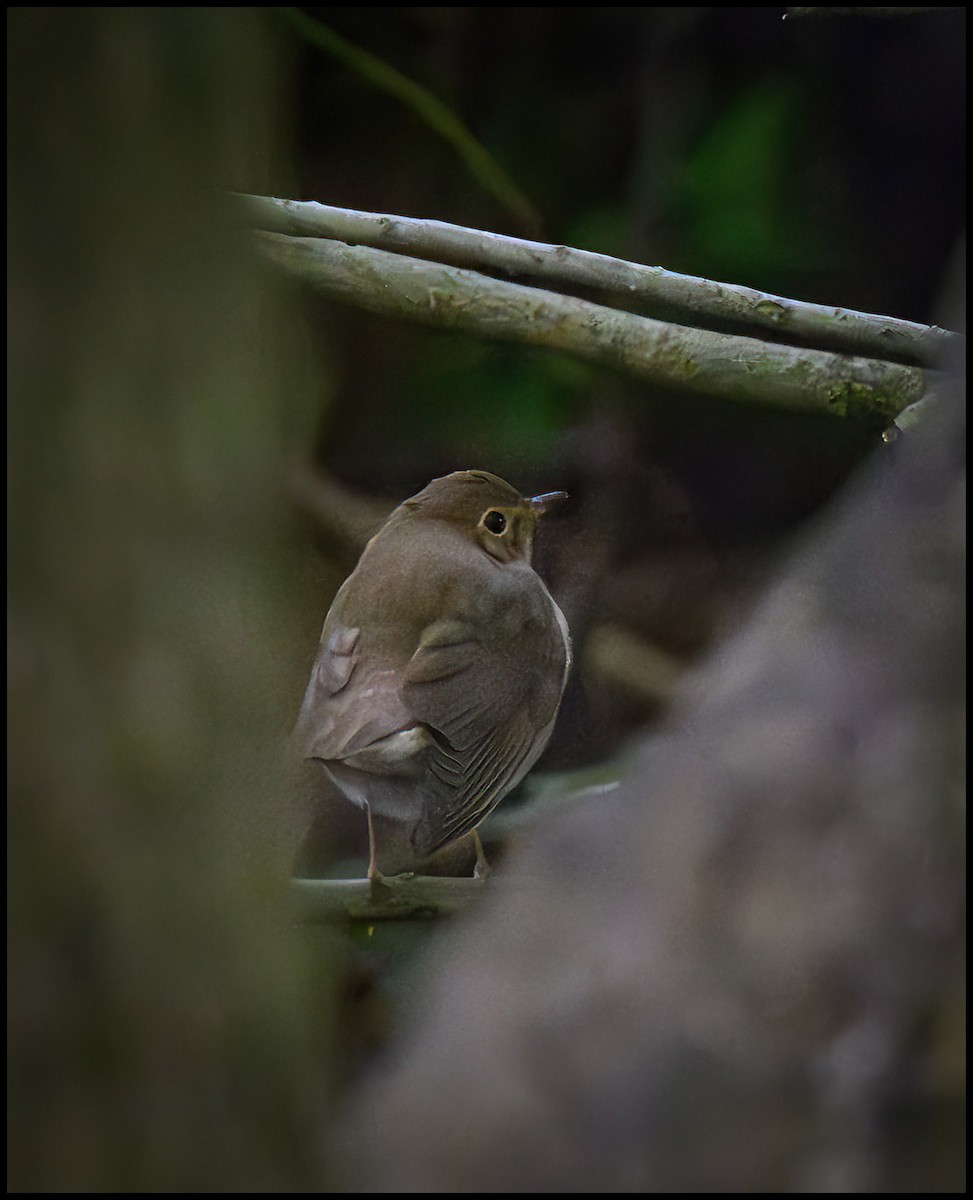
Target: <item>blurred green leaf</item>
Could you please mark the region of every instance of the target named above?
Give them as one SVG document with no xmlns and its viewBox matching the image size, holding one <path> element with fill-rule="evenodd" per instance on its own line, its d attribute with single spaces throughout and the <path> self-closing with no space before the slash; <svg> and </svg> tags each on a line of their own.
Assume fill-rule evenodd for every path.
<svg viewBox="0 0 973 1200">
<path fill-rule="evenodd" d="M 497 462 L 527 456 L 543 458 L 551 440 L 574 422 L 590 388 L 593 369 L 557 355 L 525 351 L 519 347 L 494 345 L 449 334 L 424 337 L 422 353 L 404 379 L 392 435 L 405 444 L 421 444 L 443 450 L 475 445 L 482 458 Z"/>
<path fill-rule="evenodd" d="M 630 257 L 630 232 L 628 215 L 619 207 L 606 207 L 591 210 L 574 221 L 565 231 L 563 239 L 566 244 L 599 253 L 621 258 Z"/>
<path fill-rule="evenodd" d="M 684 225 L 687 243 L 701 270 L 713 277 L 744 282 L 761 281 L 764 287 L 800 272 L 826 267 L 828 244 L 803 193 L 802 172 L 807 169 L 806 120 L 800 90 L 783 79 L 764 79 L 743 93 L 711 127 L 688 158 L 674 205 Z"/>
</svg>

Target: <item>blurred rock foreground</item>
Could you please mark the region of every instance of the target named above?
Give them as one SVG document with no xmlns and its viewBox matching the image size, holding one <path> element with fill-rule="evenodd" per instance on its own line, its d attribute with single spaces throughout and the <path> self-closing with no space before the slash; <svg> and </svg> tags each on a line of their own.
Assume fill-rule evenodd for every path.
<svg viewBox="0 0 973 1200">
<path fill-rule="evenodd" d="M 637 747 L 622 788 L 556 819 L 508 862 L 481 910 L 455 926 L 428 965 L 428 988 L 408 1031 L 358 1097 L 343 1131 L 346 1182 L 352 1191 L 610 1192 L 615 1191 L 952 1191 L 964 1189 L 963 1042 L 965 547 L 964 443 L 960 399 L 952 394 L 921 430 L 843 494 L 744 628 L 699 671 L 666 729 Z"/>
</svg>

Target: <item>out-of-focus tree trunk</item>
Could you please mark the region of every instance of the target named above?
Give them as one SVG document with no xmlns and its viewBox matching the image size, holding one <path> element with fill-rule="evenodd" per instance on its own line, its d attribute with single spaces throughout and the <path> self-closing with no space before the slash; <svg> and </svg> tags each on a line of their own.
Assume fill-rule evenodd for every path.
<svg viewBox="0 0 973 1200">
<path fill-rule="evenodd" d="M 291 570 L 280 483 L 289 427 L 306 409 L 270 329 L 278 299 L 221 211 L 220 189 L 272 186 L 279 48 L 262 10 L 250 9 L 8 9 L 9 369 L 9 1188 L 15 1191 L 292 1191 L 321 1185 L 316 1151 L 327 1006 L 313 1010 L 309 975 L 291 938 L 284 898 L 292 827 L 280 802 L 278 755 L 299 687 L 288 598 Z"/>
</svg>

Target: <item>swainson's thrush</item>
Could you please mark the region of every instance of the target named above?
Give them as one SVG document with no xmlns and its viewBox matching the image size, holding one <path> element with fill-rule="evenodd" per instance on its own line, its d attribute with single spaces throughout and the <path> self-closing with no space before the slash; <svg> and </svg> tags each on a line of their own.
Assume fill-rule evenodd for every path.
<svg viewBox="0 0 973 1200">
<path fill-rule="evenodd" d="M 370 846 L 369 877 L 410 869 L 441 848 L 470 833 L 535 764 L 551 735 L 572 658 L 566 620 L 530 562 L 536 521 L 564 492 L 525 498 L 497 476 L 481 471 L 460 471 L 436 480 L 396 509 L 366 547 L 354 572 L 339 590 L 327 617 L 295 731 L 301 757 L 318 762 L 344 795 L 366 811 Z M 378 854 L 374 818 L 379 818 L 385 840 Z M 477 838 L 477 871 L 485 865 Z"/>
</svg>

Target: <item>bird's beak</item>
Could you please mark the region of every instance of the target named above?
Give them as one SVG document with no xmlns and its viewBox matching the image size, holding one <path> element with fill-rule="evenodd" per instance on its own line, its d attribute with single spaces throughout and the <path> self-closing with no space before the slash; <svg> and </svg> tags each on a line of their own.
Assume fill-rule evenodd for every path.
<svg viewBox="0 0 973 1200">
<path fill-rule="evenodd" d="M 561 503 L 568 499 L 568 494 L 563 491 L 555 491 L 531 497 L 528 501 L 529 506 L 536 516 L 542 516 Z"/>
</svg>

